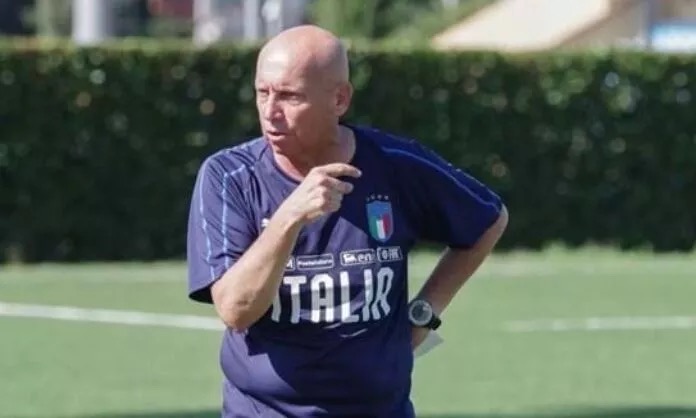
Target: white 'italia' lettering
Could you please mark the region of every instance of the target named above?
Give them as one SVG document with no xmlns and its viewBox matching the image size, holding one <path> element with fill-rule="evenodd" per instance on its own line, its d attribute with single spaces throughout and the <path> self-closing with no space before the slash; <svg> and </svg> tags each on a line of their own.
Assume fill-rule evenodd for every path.
<svg viewBox="0 0 696 418">
<path fill-rule="evenodd" d="M 301 290 L 300 285 L 304 284 L 308 281 L 306 276 L 287 276 L 283 278 L 283 283 L 290 286 L 291 304 L 290 322 L 294 324 L 299 323 L 301 309 L 300 302 L 300 294 Z"/>
<path fill-rule="evenodd" d="M 311 301 L 312 306 L 311 311 L 311 321 L 317 323 L 321 321 L 322 313 L 326 322 L 333 322 L 334 318 L 334 303 L 333 280 L 329 274 L 318 274 L 311 280 L 311 290 L 312 294 Z"/>
<path fill-rule="evenodd" d="M 373 275 L 371 269 L 365 269 L 364 272 L 364 290 L 365 298 L 362 310 L 362 321 L 366 322 L 370 320 L 370 307 L 372 303 L 373 299 Z"/>
<path fill-rule="evenodd" d="M 390 308 L 387 298 L 388 294 L 391 289 L 393 276 L 393 269 L 383 267 L 378 271 L 377 276 L 376 294 L 375 299 L 372 305 L 372 317 L 376 320 L 381 318 L 380 306 L 384 316 L 388 315 Z"/>
<path fill-rule="evenodd" d="M 344 271 L 340 272 L 341 302 L 341 321 L 345 323 L 354 323 L 360 320 L 359 316 L 352 313 L 351 311 L 352 303 L 351 305 L 350 284 L 350 279 L 348 273 Z"/>
<path fill-rule="evenodd" d="M 327 273 L 322 273 L 309 277 L 305 275 L 284 276 L 282 284 L 287 289 L 281 293 L 287 296 L 276 295 L 272 306 L 271 319 L 276 322 L 287 321 L 293 324 L 300 323 L 302 310 L 309 311 L 309 320 L 314 323 L 342 321 L 344 323 L 366 322 L 380 319 L 387 316 L 391 312 L 391 308 L 388 297 L 393 287 L 394 271 L 389 267 L 381 267 L 376 274 L 369 267 L 362 271 L 363 286 L 356 286 L 352 289 L 349 271 L 340 271 L 338 280 Z M 303 306 L 303 299 L 309 306 Z M 304 293 L 307 297 L 303 298 Z"/>
<path fill-rule="evenodd" d="M 281 309 L 280 295 L 277 292 L 273 301 L 271 318 L 276 322 L 279 322 L 280 319 Z"/>
</svg>

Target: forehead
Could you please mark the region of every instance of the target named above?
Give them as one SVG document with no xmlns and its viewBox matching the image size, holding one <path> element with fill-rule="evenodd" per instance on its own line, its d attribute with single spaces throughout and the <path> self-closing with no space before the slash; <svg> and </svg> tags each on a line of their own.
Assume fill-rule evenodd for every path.
<svg viewBox="0 0 696 418">
<path fill-rule="evenodd" d="M 269 53 L 261 56 L 258 60 L 255 77 L 256 84 L 268 84 L 280 86 L 290 86 L 300 88 L 306 86 L 311 78 L 312 74 L 310 66 L 303 62 L 293 58 L 290 54 L 280 51 Z"/>
</svg>

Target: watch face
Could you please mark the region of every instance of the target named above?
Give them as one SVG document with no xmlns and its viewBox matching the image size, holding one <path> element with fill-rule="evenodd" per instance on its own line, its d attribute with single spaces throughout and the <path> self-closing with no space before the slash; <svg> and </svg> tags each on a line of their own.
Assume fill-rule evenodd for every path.
<svg viewBox="0 0 696 418">
<path fill-rule="evenodd" d="M 422 300 L 418 300 L 413 302 L 409 310 L 409 315 L 411 318 L 411 320 L 415 325 L 422 326 L 426 325 L 431 319 L 433 314 L 432 309 L 428 303 Z"/>
</svg>

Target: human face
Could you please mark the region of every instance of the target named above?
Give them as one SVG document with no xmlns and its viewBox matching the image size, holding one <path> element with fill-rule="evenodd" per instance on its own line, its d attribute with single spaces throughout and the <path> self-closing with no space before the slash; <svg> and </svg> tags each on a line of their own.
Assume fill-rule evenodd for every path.
<svg viewBox="0 0 696 418">
<path fill-rule="evenodd" d="M 259 60 L 255 82 L 256 102 L 261 128 L 266 138 L 277 152 L 300 155 L 322 147 L 322 144 L 331 139 L 338 119 L 336 113 L 335 100 L 336 90 L 322 82 L 322 77 L 309 70 L 307 66 L 292 60 L 288 54 L 271 52 Z"/>
</svg>

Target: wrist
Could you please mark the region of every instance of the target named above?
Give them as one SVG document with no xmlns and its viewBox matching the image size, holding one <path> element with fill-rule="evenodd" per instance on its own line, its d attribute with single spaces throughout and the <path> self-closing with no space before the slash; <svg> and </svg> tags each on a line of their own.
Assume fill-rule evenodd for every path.
<svg viewBox="0 0 696 418">
<path fill-rule="evenodd" d="M 416 300 L 418 299 L 427 301 L 435 314 L 438 316 L 442 315 L 448 304 L 448 302 L 451 298 L 439 293 L 429 285 L 431 283 L 426 283 L 426 285 L 415 295 L 413 299 Z"/>
<path fill-rule="evenodd" d="M 285 210 L 281 207 L 272 217 L 269 224 L 277 225 L 284 233 L 294 232 L 298 232 L 304 226 L 304 222 L 302 217 L 289 211 Z"/>
<path fill-rule="evenodd" d="M 415 327 L 431 330 L 437 330 L 440 326 L 442 322 L 433 305 L 426 299 L 418 297 L 410 302 L 408 306 L 408 315 L 410 323 Z"/>
</svg>

